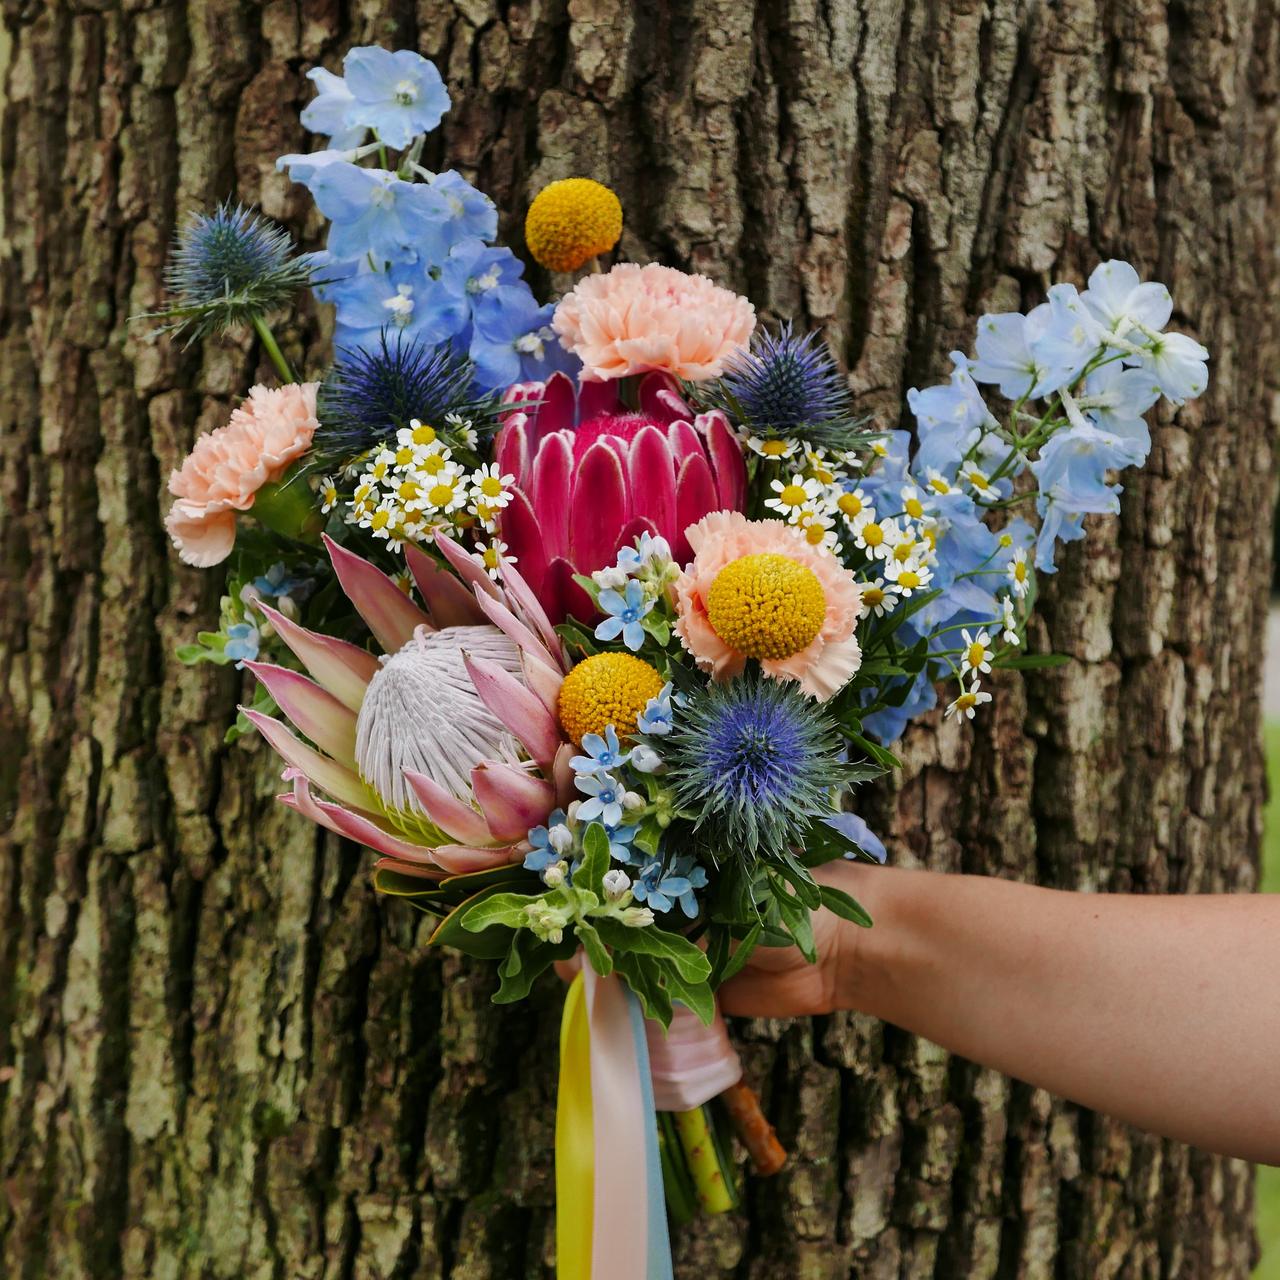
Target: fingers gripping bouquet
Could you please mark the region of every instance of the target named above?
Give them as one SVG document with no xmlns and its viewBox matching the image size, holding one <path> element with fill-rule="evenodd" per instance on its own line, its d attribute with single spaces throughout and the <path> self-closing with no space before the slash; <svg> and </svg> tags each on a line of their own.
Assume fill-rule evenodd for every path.
<svg viewBox="0 0 1280 1280">
<path fill-rule="evenodd" d="M 793 946 L 815 960 L 811 913 L 822 907 L 869 927 L 862 907 L 812 874 L 832 858 L 884 859 L 884 847 L 852 810 L 854 788 L 897 764 L 889 747 L 948 685 L 946 715 L 971 719 L 989 700 L 987 673 L 1056 661 L 1021 651 L 1038 572 L 1052 573 L 1056 545 L 1084 537 L 1084 516 L 1118 511 L 1118 471 L 1144 463 L 1151 443 L 1143 416 L 1161 396 L 1178 405 L 1205 389 L 1207 351 L 1167 327 L 1172 300 L 1122 261 L 1099 265 L 1084 291 L 1058 283 L 1030 313 L 982 316 L 972 357 L 956 352 L 949 381 L 908 395 L 914 430 L 880 429 L 855 415 L 846 382 L 818 335 L 758 328 L 751 303 L 707 279 L 658 264 L 599 266 L 621 236 L 622 210 L 611 190 L 585 178 L 552 183 L 530 205 L 525 238 L 535 260 L 558 273 L 594 268 L 558 301 L 540 305 L 497 233 L 493 204 L 457 173 L 427 171 L 419 157 L 450 101 L 435 67 L 413 52 L 349 52 L 342 76 L 312 71 L 320 93 L 302 117 L 330 146 L 279 160 L 330 221 L 326 250 L 299 257 L 284 234 L 240 207 L 190 219 L 171 262 L 171 326 L 197 335 L 252 324 L 283 380 L 250 396 L 174 473 L 168 529 L 187 563 L 228 568 L 220 627 L 180 650 L 182 659 L 248 667 L 258 691 L 231 734 L 256 727 L 285 762 L 286 802 L 312 821 L 375 851 L 374 884 L 438 918 L 431 940 L 497 964 L 497 1002 L 518 1001 L 554 962 L 582 958 L 564 1013 L 557 1147 L 561 1274 L 670 1274 L 664 1198 L 675 1218 L 734 1206 L 738 1174 L 717 1115 L 726 1110 L 764 1173 L 785 1158 L 749 1089 L 716 1009 L 715 990 L 761 946 Z M 267 322 L 306 283 L 335 311 L 333 364 L 300 383 Z"/>
</svg>

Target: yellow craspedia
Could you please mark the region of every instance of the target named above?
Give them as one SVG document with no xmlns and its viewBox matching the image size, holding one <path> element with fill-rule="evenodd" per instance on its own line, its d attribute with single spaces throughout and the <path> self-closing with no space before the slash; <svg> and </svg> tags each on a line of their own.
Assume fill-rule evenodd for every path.
<svg viewBox="0 0 1280 1280">
<path fill-rule="evenodd" d="M 744 556 L 728 564 L 717 574 L 707 594 L 705 603 L 709 622 L 719 637 L 735 651 L 756 659 L 781 660 L 804 649 L 818 636 L 826 616 L 826 600 L 817 575 L 809 567 L 776 552 Z"/>
<path fill-rule="evenodd" d="M 602 734 L 611 723 L 621 739 L 635 733 L 638 718 L 649 700 L 661 692 L 664 682 L 656 669 L 648 663 L 629 654 L 603 653 L 586 658 L 567 674 L 560 689 L 558 707 L 561 725 L 573 742 L 580 745 L 583 737 L 590 733 Z"/>
<path fill-rule="evenodd" d="M 527 213 L 525 228 L 526 243 L 534 259 L 549 270 L 564 272 L 575 271 L 594 257 L 612 249 L 620 237 L 622 229 L 622 207 L 615 193 L 603 184 L 587 178 L 570 178 L 550 183 L 535 197 Z"/>
</svg>

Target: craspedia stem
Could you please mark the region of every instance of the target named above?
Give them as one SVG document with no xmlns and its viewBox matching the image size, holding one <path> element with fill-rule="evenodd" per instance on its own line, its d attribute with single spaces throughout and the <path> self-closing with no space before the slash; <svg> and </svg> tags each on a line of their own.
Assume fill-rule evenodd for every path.
<svg viewBox="0 0 1280 1280">
<path fill-rule="evenodd" d="M 296 379 L 270 327 L 261 315 L 255 315 L 252 320 L 253 328 L 258 335 L 267 353 L 285 383 L 294 383 Z"/>
</svg>

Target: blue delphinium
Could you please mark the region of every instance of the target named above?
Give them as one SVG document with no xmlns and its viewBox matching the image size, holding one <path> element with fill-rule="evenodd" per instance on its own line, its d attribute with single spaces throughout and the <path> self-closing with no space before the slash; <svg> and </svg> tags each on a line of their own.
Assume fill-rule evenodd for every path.
<svg viewBox="0 0 1280 1280">
<path fill-rule="evenodd" d="M 766 437 L 798 437 L 814 444 L 843 449 L 852 447 L 860 423 L 851 416 L 851 395 L 845 378 L 818 332 L 796 335 L 788 322 L 775 333 L 759 329 L 748 350 L 733 358 L 720 381 L 705 392 L 707 402 L 719 407 L 751 434 Z"/>
<path fill-rule="evenodd" d="M 664 748 L 677 806 L 701 811 L 698 823 L 715 847 L 755 855 L 780 855 L 802 838 L 813 819 L 832 810 L 829 789 L 840 784 L 845 776 L 842 747 L 822 709 L 790 683 L 749 674 L 724 684 L 712 684 L 687 700 Z"/>
<path fill-rule="evenodd" d="M 595 627 L 594 638 L 608 642 L 621 636 L 626 647 L 634 652 L 642 647 L 645 635 L 642 619 L 654 608 L 654 601 L 649 597 L 641 583 L 633 579 L 627 583 L 623 593 L 610 589 L 601 591 L 598 598 L 599 608 L 608 616 Z"/>
<path fill-rule="evenodd" d="M 343 120 L 346 127 L 366 126 L 374 130 L 381 141 L 396 149 L 407 148 L 415 136 L 434 130 L 450 106 L 450 99 L 436 66 L 412 50 L 389 51 L 374 45 L 351 49 L 344 59 L 344 81 L 352 100 L 346 107 Z"/>
<path fill-rule="evenodd" d="M 707 886 L 707 873 L 690 855 L 681 855 L 673 858 L 665 865 L 659 860 L 650 861 L 640 871 L 631 887 L 634 898 L 658 913 L 668 913 L 674 905 L 679 905 L 684 914 L 691 919 L 698 915 L 698 906 L 695 890 Z"/>
<path fill-rule="evenodd" d="M 263 314 L 285 305 L 311 277 L 311 261 L 296 254 L 294 242 L 285 231 L 239 204 L 222 203 L 212 214 L 192 213 L 179 231 L 165 271 L 166 283 L 175 300 L 165 314 L 172 320 L 171 328 L 196 338 L 258 320 Z"/>
</svg>

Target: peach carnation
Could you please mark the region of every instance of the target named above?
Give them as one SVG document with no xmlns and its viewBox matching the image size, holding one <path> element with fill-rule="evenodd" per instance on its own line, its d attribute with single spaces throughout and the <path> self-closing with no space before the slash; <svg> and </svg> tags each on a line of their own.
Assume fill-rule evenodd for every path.
<svg viewBox="0 0 1280 1280">
<path fill-rule="evenodd" d="M 752 303 L 700 275 L 692 275 L 660 265 L 623 263 L 604 274 L 588 275 L 558 304 L 552 324 L 563 344 L 583 362 L 582 380 L 601 382 L 651 371 L 664 371 L 693 382 L 719 377 L 728 358 L 746 347 L 756 323 Z"/>
<path fill-rule="evenodd" d="M 253 386 L 247 400 L 233 412 L 227 425 L 199 437 L 181 468 L 170 473 L 169 489 L 177 498 L 166 519 L 167 529 L 184 562 L 201 568 L 215 565 L 228 557 L 234 544 L 236 512 L 251 509 L 257 492 L 264 484 L 278 480 L 291 463 L 307 451 L 318 425 L 316 414 L 317 382 L 274 387 Z"/>
<path fill-rule="evenodd" d="M 766 676 L 796 680 L 805 692 L 822 702 L 831 697 L 854 675 L 862 660 L 855 632 L 861 605 L 860 590 L 852 574 L 829 551 L 811 546 L 796 529 L 777 520 L 749 521 L 742 513 L 720 511 L 709 514 L 685 531 L 694 559 L 674 584 L 678 617 L 675 628 L 686 650 L 718 681 L 742 673 L 749 658 L 757 658 Z"/>
</svg>

